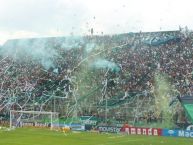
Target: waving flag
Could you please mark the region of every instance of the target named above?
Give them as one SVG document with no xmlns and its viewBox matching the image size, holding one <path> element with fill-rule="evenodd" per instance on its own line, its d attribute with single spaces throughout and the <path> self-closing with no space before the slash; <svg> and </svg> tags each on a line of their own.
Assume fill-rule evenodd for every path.
<svg viewBox="0 0 193 145">
<path fill-rule="evenodd" d="M 185 110 L 191 122 L 193 123 L 193 96 L 191 96 L 185 95 L 187 96 L 179 97 L 178 95 L 178 98 Z"/>
</svg>

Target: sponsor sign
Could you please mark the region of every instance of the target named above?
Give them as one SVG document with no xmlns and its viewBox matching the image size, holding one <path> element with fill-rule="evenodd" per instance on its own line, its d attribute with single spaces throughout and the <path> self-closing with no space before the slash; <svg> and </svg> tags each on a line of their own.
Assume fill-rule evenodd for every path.
<svg viewBox="0 0 193 145">
<path fill-rule="evenodd" d="M 148 135 L 157 136 L 161 136 L 162 134 L 162 129 L 154 128 L 147 128 L 131 127 L 125 126 L 121 128 L 122 127 L 106 126 L 99 126 L 98 128 L 100 132 L 108 132 L 112 133 L 125 132 L 129 134 L 136 135 Z"/>
<path fill-rule="evenodd" d="M 98 129 L 100 132 L 104 132 L 115 133 L 119 133 L 121 129 L 121 127 L 107 126 L 99 126 Z"/>
<path fill-rule="evenodd" d="M 163 129 L 162 134 L 162 136 L 169 136 L 180 137 L 184 137 L 193 138 L 193 131 L 183 130 L 175 130 Z"/>
<path fill-rule="evenodd" d="M 125 132 L 129 134 L 138 135 L 146 135 L 161 136 L 162 134 L 162 129 L 156 128 L 147 128 L 133 127 L 128 126 L 124 125 L 121 129 L 121 132 Z"/>
<path fill-rule="evenodd" d="M 193 138 L 193 131 L 181 130 L 179 130 L 178 133 L 178 137 L 184 137 Z"/>
<path fill-rule="evenodd" d="M 162 136 L 173 136 L 177 137 L 178 135 L 178 130 L 173 130 L 167 129 L 163 129 L 162 132 Z"/>
<path fill-rule="evenodd" d="M 147 135 L 152 136 L 150 135 L 155 136 L 161 136 L 162 132 L 162 130 L 161 129 L 153 128 L 144 128 L 132 127 L 128 127 L 130 128 L 126 128 L 125 131 L 130 134 L 137 135 Z"/>
<path fill-rule="evenodd" d="M 98 119 L 96 117 L 92 116 L 81 116 L 80 119 L 82 124 L 89 125 L 96 125 L 98 121 Z"/>
<path fill-rule="evenodd" d="M 16 125 L 20 126 L 24 126 L 23 127 L 25 126 L 26 127 L 50 127 L 50 123 L 46 123 L 36 122 L 20 122 Z"/>
<path fill-rule="evenodd" d="M 136 135 L 140 135 L 157 136 L 167 136 L 180 137 L 184 137 L 193 138 L 193 131 L 189 130 L 172 130 L 168 129 L 152 128 L 147 128 L 133 127 L 125 126 L 121 128 L 120 127 L 110 126 L 99 126 L 98 128 L 100 132 L 108 132 L 112 133 L 125 132 L 129 134 Z"/>
</svg>

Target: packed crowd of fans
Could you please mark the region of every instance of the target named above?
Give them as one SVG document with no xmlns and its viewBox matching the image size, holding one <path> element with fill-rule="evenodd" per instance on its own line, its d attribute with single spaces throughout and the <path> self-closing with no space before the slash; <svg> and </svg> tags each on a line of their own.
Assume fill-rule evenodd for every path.
<svg viewBox="0 0 193 145">
<path fill-rule="evenodd" d="M 184 37 L 186 36 L 184 34 L 171 32 L 169 33 L 154 34 L 159 37 L 163 37 L 163 35 L 173 35 L 180 39 L 177 41 L 172 41 L 154 46 L 150 44 L 145 46 L 143 43 L 143 38 L 145 38 L 147 34 L 137 34 L 134 38 L 133 43 L 127 48 L 123 48 L 114 53 L 113 58 L 117 63 L 119 63 L 122 69 L 122 82 L 124 82 L 124 86 L 126 91 L 134 91 L 149 92 L 155 85 L 155 74 L 158 73 L 167 74 L 170 84 L 174 86 L 178 91 L 182 95 L 192 95 L 193 88 L 192 84 L 193 70 L 192 71 L 193 62 L 192 58 L 193 54 L 192 40 L 191 36 Z M 108 57 L 111 58 L 112 56 Z"/>
<path fill-rule="evenodd" d="M 64 38 L 45 38 L 47 44 L 44 49 L 54 50 L 55 54 L 43 60 L 39 57 L 46 57 L 42 55 L 36 58 L 28 53 L 23 53 L 22 45 L 18 41 L 20 40 L 10 40 L 1 48 L 0 65 L 0 111 L 4 109 L 12 107 L 13 109 L 30 108 L 30 104 L 41 104 L 37 110 L 43 109 L 46 110 L 50 110 L 53 103 L 53 98 L 59 97 L 60 98 L 72 99 L 78 92 L 80 96 L 84 95 L 79 92 L 81 83 L 88 91 L 98 87 L 100 88 L 96 93 L 91 95 L 95 103 L 100 101 L 101 97 L 98 96 L 108 95 L 109 98 L 119 97 L 115 99 L 123 101 L 128 98 L 131 94 L 142 94 L 145 96 L 155 95 L 153 91 L 155 87 L 155 75 L 158 73 L 166 75 L 171 85 L 178 91 L 181 96 L 186 95 L 192 95 L 193 89 L 193 46 L 192 33 L 183 33 L 180 31 L 171 31 L 173 32 L 135 33 L 124 34 L 109 36 L 111 35 L 97 36 L 86 36 L 80 39 L 76 39 L 69 42 L 68 46 L 63 41 L 67 40 Z M 121 69 L 117 70 L 108 66 L 91 69 L 86 65 L 91 63 L 100 58 L 101 58 L 114 63 Z M 88 73 L 87 69 L 91 72 L 91 76 L 83 76 L 84 72 Z M 36 39 L 29 39 L 29 45 L 36 41 Z M 11 49 L 15 49 L 14 51 L 7 48 L 10 44 L 14 44 Z M 29 51 L 33 54 L 33 49 Z M 60 100 L 56 100 L 60 105 Z M 9 50 L 11 52 L 6 52 L 5 50 Z"/>
</svg>

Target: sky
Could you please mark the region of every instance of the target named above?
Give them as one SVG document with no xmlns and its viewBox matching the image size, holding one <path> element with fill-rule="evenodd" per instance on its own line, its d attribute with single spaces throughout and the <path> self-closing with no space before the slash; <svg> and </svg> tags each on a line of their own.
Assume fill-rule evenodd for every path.
<svg viewBox="0 0 193 145">
<path fill-rule="evenodd" d="M 189 29 L 193 29 L 193 0 L 0 0 L 0 45 L 2 45 L 9 39 L 22 38 L 59 36 L 80 35 L 85 35 L 90 33 L 89 29 L 93 28 L 95 34 L 112 34 L 144 31 L 151 31 L 178 30 L 179 26 L 183 27 L 187 26 Z"/>
</svg>

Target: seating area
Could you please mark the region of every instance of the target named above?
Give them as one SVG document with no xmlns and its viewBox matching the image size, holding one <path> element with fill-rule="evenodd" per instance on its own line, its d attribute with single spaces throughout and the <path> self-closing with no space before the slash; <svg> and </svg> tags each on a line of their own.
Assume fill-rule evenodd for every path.
<svg viewBox="0 0 193 145">
<path fill-rule="evenodd" d="M 108 101 L 108 106 L 118 106 L 123 104 L 127 101 L 137 96 L 142 98 L 147 97 L 148 99 L 156 95 L 155 91 L 157 86 L 154 78 L 158 74 L 164 75 L 167 79 L 170 86 L 175 89 L 178 95 L 192 95 L 193 91 L 193 36 L 191 32 L 187 33 L 183 33 L 180 31 L 169 31 L 167 32 L 148 32 L 131 33 L 115 35 L 89 36 L 79 37 L 60 37 L 8 40 L 0 49 L 0 99 L 0 107 L 6 111 L 11 108 L 28 110 L 33 107 L 36 110 L 49 110 L 56 111 L 64 110 L 66 105 L 74 105 L 79 101 L 79 107 L 86 108 L 88 107 L 87 103 L 94 106 L 98 105 L 104 107 L 106 98 Z M 80 110 L 79 114 L 83 114 L 85 109 Z M 53 101 L 57 104 L 53 110 Z M 65 113 L 61 111 L 61 114 Z"/>
</svg>

